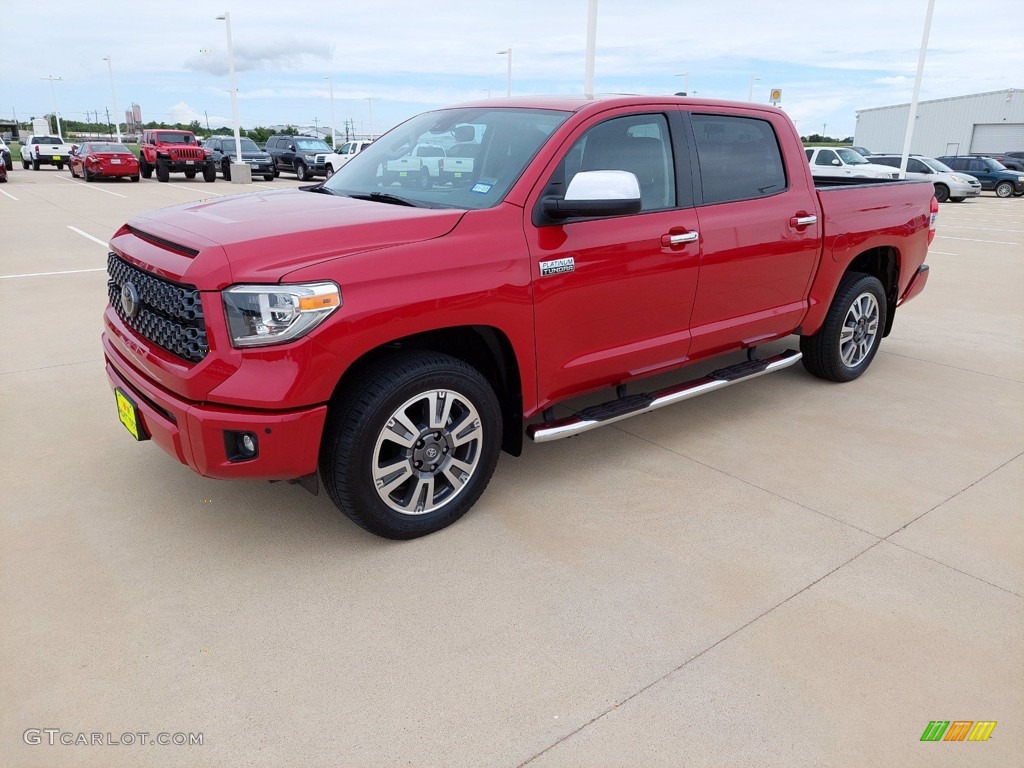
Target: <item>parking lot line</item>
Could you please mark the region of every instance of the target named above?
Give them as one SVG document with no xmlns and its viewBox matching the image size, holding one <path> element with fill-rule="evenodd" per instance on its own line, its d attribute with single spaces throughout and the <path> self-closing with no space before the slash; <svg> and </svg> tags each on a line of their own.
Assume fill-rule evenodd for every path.
<svg viewBox="0 0 1024 768">
<path fill-rule="evenodd" d="M 61 176 L 56 177 L 67 182 L 83 186 L 96 191 L 124 198 L 127 196 L 125 195 L 100 188 L 94 185 Z"/>
<path fill-rule="evenodd" d="M 170 183 L 151 182 L 149 184 L 159 184 L 164 188 L 178 189 L 189 192 L 198 192 L 198 190 L 193 190 L 192 188 L 181 185 Z M 204 190 L 204 191 L 198 194 L 220 196 L 226 196 L 226 193 L 218 193 Z"/>
<path fill-rule="evenodd" d="M 17 201 L 20 199 L 16 197 L 6 192 L 7 191 L 0 190 L 0 194 L 2 194 L 13 200 Z"/>
<path fill-rule="evenodd" d="M 993 227 L 977 227 L 946 222 L 944 225 L 953 228 L 961 229 L 978 230 L 989 232 L 993 232 Z M 1024 230 L 1008 229 L 999 228 L 997 231 L 1001 233 L 1024 233 Z"/>
<path fill-rule="evenodd" d="M 980 239 L 965 238 L 948 236 L 936 235 L 936 239 L 947 239 L 981 243 L 1015 245 L 1020 245 L 1020 243 L 1007 241 L 996 241 Z"/>
<path fill-rule="evenodd" d="M 101 272 L 106 271 L 106 267 L 102 268 L 93 268 L 76 270 L 56 271 L 50 272 L 30 273 L 7 275 L 0 275 L 0 280 L 9 279 L 23 278 L 58 275 L 73 274 L 95 272 Z"/>
<path fill-rule="evenodd" d="M 88 239 L 106 248 L 108 247 L 108 243 L 105 242 L 71 225 L 67 225 L 67 228 Z"/>
</svg>

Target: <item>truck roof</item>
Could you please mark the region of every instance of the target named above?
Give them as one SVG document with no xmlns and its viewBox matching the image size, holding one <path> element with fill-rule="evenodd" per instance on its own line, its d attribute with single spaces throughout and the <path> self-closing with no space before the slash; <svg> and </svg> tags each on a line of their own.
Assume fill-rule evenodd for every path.
<svg viewBox="0 0 1024 768">
<path fill-rule="evenodd" d="M 577 112 L 590 110 L 601 111 L 614 107 L 652 104 L 694 107 L 723 107 L 738 108 L 749 111 L 780 111 L 771 105 L 737 101 L 674 96 L 669 94 L 600 94 L 593 97 L 575 96 L 533 96 L 490 98 L 453 105 L 451 108 L 486 107 L 549 109 Z"/>
</svg>

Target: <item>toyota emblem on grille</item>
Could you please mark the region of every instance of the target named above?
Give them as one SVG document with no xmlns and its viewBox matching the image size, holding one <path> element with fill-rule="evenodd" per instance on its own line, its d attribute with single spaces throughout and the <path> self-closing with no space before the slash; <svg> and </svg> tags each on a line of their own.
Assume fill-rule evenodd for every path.
<svg viewBox="0 0 1024 768">
<path fill-rule="evenodd" d="M 125 282 L 121 289 L 121 305 L 127 317 L 132 318 L 137 316 L 141 308 L 140 299 L 138 292 L 134 285 L 130 282 Z"/>
</svg>

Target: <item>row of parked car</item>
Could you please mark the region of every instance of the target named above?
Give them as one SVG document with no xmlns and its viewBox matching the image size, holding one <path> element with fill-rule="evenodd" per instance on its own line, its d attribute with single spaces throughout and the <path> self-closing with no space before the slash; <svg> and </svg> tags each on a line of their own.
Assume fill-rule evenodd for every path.
<svg viewBox="0 0 1024 768">
<path fill-rule="evenodd" d="M 991 190 L 1002 198 L 1024 195 L 1024 152 L 1010 152 L 996 156 L 946 156 L 935 158 L 912 154 L 908 159 L 907 178 L 931 180 L 934 184 L 936 197 L 939 202 L 960 202 L 969 197 L 980 195 L 982 190 Z M 873 153 L 861 147 L 818 147 L 805 149 L 814 176 L 830 178 L 898 178 L 902 157 L 897 154 Z"/>
<path fill-rule="evenodd" d="M 88 141 L 81 144 L 67 144 L 61 137 L 53 135 L 33 135 L 21 143 L 21 160 L 23 168 L 37 170 L 44 165 L 52 165 L 61 170 L 67 165 L 72 175 L 88 181 L 98 178 L 128 178 L 133 182 L 156 175 L 158 181 L 168 181 L 171 173 L 182 173 L 189 179 L 201 174 L 206 182 L 214 182 L 218 173 L 226 180 L 231 179 L 231 165 L 235 160 L 236 148 L 234 138 L 217 136 L 202 141 L 189 131 L 155 129 L 142 132 L 138 157 L 124 144 L 111 141 Z M 269 138 L 264 150 L 249 138 L 241 138 L 241 162 L 249 165 L 254 178 L 260 176 L 269 181 L 286 171 L 304 181 L 319 176 L 329 177 L 371 142 L 367 141 L 349 141 L 336 151 L 319 139 L 294 135 L 276 135 Z M 0 181 L 6 181 L 6 171 L 13 168 L 10 150 L 0 140 Z"/>
</svg>

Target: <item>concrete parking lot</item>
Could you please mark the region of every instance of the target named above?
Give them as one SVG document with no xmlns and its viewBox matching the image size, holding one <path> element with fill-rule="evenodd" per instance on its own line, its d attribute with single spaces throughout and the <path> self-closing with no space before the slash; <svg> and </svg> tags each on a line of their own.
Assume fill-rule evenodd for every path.
<svg viewBox="0 0 1024 768">
<path fill-rule="evenodd" d="M 991 766 L 1021 765 L 1024 735 L 1024 199 L 983 198 L 942 206 L 927 290 L 903 309 L 868 374 L 849 385 L 827 384 L 795 368 L 560 443 L 527 446 L 522 458 L 503 456 L 486 495 L 466 519 L 436 535 L 403 544 L 374 538 L 343 518 L 327 499 L 289 485 L 203 480 L 150 444 L 135 444 L 118 421 L 99 346 L 107 238 L 131 215 L 157 207 L 245 191 L 297 186 L 287 178 L 247 186 L 176 179 L 171 183 L 73 183 L 66 171 L 17 169 L 0 189 L 0 301 L 4 328 L 0 369 L 0 766 L 39 766 Z M 934 720 L 998 722 L 986 742 L 921 742 Z M 156 744 L 158 734 L 201 734 L 202 744 Z"/>
</svg>

